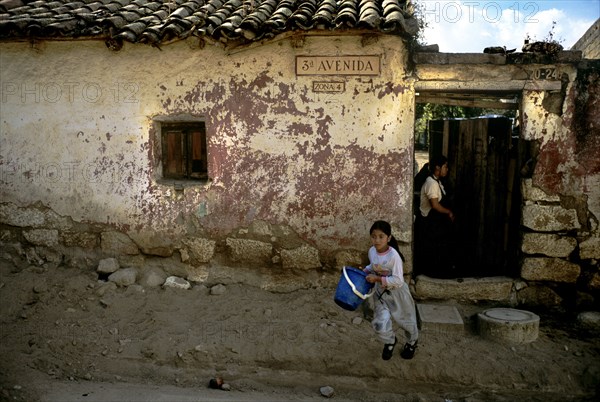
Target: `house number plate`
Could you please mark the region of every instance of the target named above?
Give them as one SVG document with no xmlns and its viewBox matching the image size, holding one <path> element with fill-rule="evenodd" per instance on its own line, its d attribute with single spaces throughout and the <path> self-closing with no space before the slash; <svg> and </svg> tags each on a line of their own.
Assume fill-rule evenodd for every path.
<svg viewBox="0 0 600 402">
<path fill-rule="evenodd" d="M 533 79 L 538 80 L 558 80 L 556 68 L 538 68 L 540 69 L 535 69 L 533 72 Z"/>
</svg>

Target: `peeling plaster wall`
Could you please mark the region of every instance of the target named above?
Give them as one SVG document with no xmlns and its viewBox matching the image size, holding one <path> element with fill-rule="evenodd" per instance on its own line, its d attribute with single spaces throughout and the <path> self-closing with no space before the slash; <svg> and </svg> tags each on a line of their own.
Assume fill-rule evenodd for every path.
<svg viewBox="0 0 600 402">
<path fill-rule="evenodd" d="M 307 244 L 319 250 L 322 261 L 330 261 L 340 249 L 367 250 L 369 228 L 374 219 L 391 220 L 399 240 L 410 244 L 412 219 L 411 209 L 414 102 L 414 91 L 405 71 L 406 54 L 399 37 L 383 36 L 363 48 L 361 37 L 308 37 L 301 42 L 286 39 L 255 47 L 229 51 L 210 45 L 201 48 L 195 39 L 164 46 L 160 51 L 149 46 L 127 45 L 119 52 L 108 51 L 103 43 L 90 41 L 26 43 L 4 43 L 0 45 L 2 99 L 0 125 L 1 201 L 23 208 L 38 203 L 75 222 L 107 225 L 130 235 L 141 248 L 176 247 L 186 238 L 204 237 L 224 242 L 225 238 L 256 222 L 265 222 L 280 231 L 272 231 L 268 240 L 280 248 L 292 248 Z M 154 118 L 174 115 L 199 117 L 206 120 L 210 182 L 176 191 L 173 185 L 161 180 L 160 149 Z M 382 73 L 378 76 L 295 76 L 295 57 L 299 55 L 380 55 Z M 344 81 L 344 93 L 313 93 L 312 81 Z"/>
<path fill-rule="evenodd" d="M 523 98 L 522 138 L 539 142 L 539 153 L 532 178 L 534 185 L 550 195 L 562 196 L 564 206 L 577 210 L 582 228 L 599 236 L 598 225 L 600 218 L 600 107 L 600 85 L 598 69 L 592 70 L 569 68 L 562 66 L 563 82 L 563 91 L 524 91 Z"/>
</svg>

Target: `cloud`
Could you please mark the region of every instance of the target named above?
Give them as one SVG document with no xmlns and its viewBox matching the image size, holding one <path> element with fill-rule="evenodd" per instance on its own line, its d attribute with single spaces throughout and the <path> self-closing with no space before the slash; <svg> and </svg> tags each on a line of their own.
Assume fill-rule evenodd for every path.
<svg viewBox="0 0 600 402">
<path fill-rule="evenodd" d="M 515 48 L 520 51 L 526 37 L 539 40 L 549 39 L 553 21 L 557 21 L 553 31 L 553 39 L 559 41 L 567 50 L 578 40 L 593 23 L 595 19 L 576 18 L 564 10 L 555 8 L 541 9 L 542 2 L 463 1 L 441 0 L 439 1 L 420 1 L 420 12 L 428 25 L 423 34 L 424 42 L 431 44 L 438 44 L 441 52 L 480 53 L 487 46 L 505 46 L 510 49 Z"/>
</svg>

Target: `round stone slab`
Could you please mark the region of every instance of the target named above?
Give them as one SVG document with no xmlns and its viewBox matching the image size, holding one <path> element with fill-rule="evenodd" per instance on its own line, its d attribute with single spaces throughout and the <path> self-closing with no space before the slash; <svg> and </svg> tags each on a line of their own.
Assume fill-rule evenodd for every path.
<svg viewBox="0 0 600 402">
<path fill-rule="evenodd" d="M 493 308 L 478 314 L 478 326 L 479 334 L 485 338 L 516 343 L 525 343 L 534 341 L 538 338 L 539 330 L 539 316 L 528 311 L 508 308 Z"/>
</svg>

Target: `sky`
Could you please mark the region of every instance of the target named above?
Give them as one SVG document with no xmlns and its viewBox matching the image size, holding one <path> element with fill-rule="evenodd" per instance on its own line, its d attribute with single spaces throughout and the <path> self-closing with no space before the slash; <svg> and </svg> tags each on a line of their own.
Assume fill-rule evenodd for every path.
<svg viewBox="0 0 600 402">
<path fill-rule="evenodd" d="M 423 34 L 422 43 L 439 45 L 440 52 L 455 53 L 482 53 L 484 48 L 492 46 L 504 46 L 508 49 L 516 49 L 520 51 L 527 36 L 535 40 L 548 39 L 551 31 L 555 40 L 567 50 L 583 35 L 600 16 L 600 0 L 545 0 L 541 1 L 513 0 L 413 0 L 417 5 L 427 24 Z"/>
</svg>

